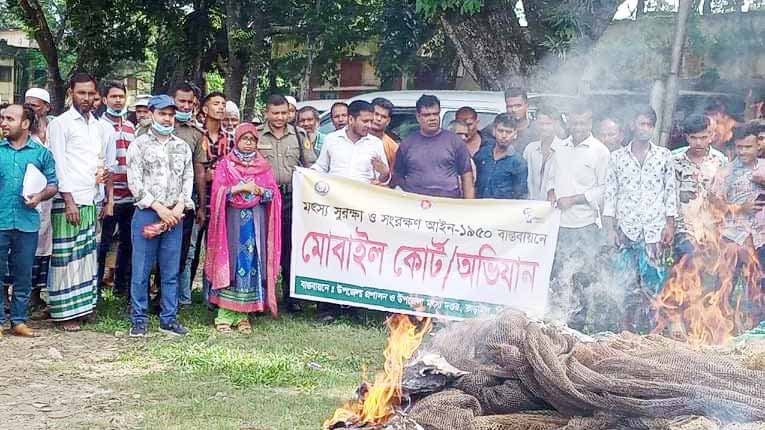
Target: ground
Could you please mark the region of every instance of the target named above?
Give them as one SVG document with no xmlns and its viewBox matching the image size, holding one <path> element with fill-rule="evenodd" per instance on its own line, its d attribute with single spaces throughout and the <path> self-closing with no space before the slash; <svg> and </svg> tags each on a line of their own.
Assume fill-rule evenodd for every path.
<svg viewBox="0 0 765 430">
<path fill-rule="evenodd" d="M 101 308 L 98 322 L 77 333 L 64 333 L 45 323 L 35 324 L 41 338 L 24 339 L 6 335 L 0 341 L 0 351 L 6 376 L 0 380 L 0 429 L 148 429 L 317 430 L 334 409 L 352 395 L 365 370 L 381 366 L 385 336 L 380 315 L 369 314 L 361 321 L 344 320 L 330 324 L 316 322 L 311 313 L 301 316 L 257 317 L 252 335 L 216 333 L 211 326 L 211 316 L 201 303 L 181 311 L 181 322 L 192 330 L 187 338 L 174 338 L 158 333 L 156 320 L 152 321 L 149 338 L 134 339 L 127 337 L 128 321 L 123 317 L 124 302 L 109 296 Z"/>
</svg>

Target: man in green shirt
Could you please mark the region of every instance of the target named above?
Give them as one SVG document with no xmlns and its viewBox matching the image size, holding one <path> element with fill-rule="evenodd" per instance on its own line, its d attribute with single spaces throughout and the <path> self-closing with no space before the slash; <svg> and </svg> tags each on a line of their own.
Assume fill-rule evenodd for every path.
<svg viewBox="0 0 765 430">
<path fill-rule="evenodd" d="M 34 126 L 35 114 L 31 108 L 18 105 L 11 105 L 4 109 L 0 118 L 0 127 L 5 137 L 0 143 L 0 175 L 2 182 L 0 189 L 0 273 L 6 273 L 10 257 L 12 261 L 14 284 L 11 305 L 11 321 L 12 333 L 19 336 L 32 337 L 36 334 L 26 325 L 29 299 L 32 287 L 32 268 L 34 261 L 40 223 L 40 216 L 36 208 L 41 202 L 51 199 L 58 191 L 53 155 L 43 146 L 31 138 L 30 129 Z M 40 190 L 35 190 L 23 196 L 23 185 L 26 172 L 33 167 L 44 175 L 47 184 Z M 0 304 L 5 302 L 5 289 L 0 287 Z M 4 325 L 5 313 L 0 311 L 0 326 Z"/>
</svg>

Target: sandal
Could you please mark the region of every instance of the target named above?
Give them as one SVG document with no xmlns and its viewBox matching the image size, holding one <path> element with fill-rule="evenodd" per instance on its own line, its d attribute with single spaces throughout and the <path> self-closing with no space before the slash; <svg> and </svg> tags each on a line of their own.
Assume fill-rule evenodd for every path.
<svg viewBox="0 0 765 430">
<path fill-rule="evenodd" d="M 243 320 L 238 324 L 237 328 L 240 333 L 247 334 L 251 334 L 252 332 L 252 328 L 251 323 L 247 320 Z"/>
<path fill-rule="evenodd" d="M 232 329 L 230 325 L 225 323 L 221 323 L 215 325 L 216 330 L 220 333 L 231 333 Z"/>
<path fill-rule="evenodd" d="M 59 328 L 64 331 L 67 332 L 79 332 L 81 329 L 79 322 L 75 321 L 66 321 L 68 322 L 61 323 L 59 324 Z"/>
</svg>

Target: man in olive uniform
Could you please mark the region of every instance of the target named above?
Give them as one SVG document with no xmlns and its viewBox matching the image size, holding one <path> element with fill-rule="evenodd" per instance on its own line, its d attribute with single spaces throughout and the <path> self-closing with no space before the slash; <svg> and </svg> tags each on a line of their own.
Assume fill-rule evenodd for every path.
<svg viewBox="0 0 765 430">
<path fill-rule="evenodd" d="M 292 203 L 292 176 L 296 166 L 309 167 L 316 161 L 316 156 L 304 131 L 289 124 L 289 103 L 283 95 L 272 95 L 269 99 L 266 106 L 266 122 L 258 128 L 259 134 L 258 149 L 268 161 L 272 167 L 282 195 L 282 238 L 281 261 L 283 280 L 283 296 L 287 311 L 292 313 L 300 311 L 300 306 L 293 300 L 289 296 L 291 249 Z"/>
</svg>

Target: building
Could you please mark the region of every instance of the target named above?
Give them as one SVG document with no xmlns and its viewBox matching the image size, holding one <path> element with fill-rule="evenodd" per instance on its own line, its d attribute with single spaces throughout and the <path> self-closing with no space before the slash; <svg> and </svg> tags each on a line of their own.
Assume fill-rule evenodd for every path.
<svg viewBox="0 0 765 430">
<path fill-rule="evenodd" d="M 31 74 L 28 68 L 31 51 L 36 50 L 37 46 L 33 40 L 29 39 L 27 35 L 23 30 L 15 29 L 4 29 L 0 31 L 0 103 L 11 102 L 18 102 L 23 101 L 24 92 L 29 85 Z"/>
</svg>

